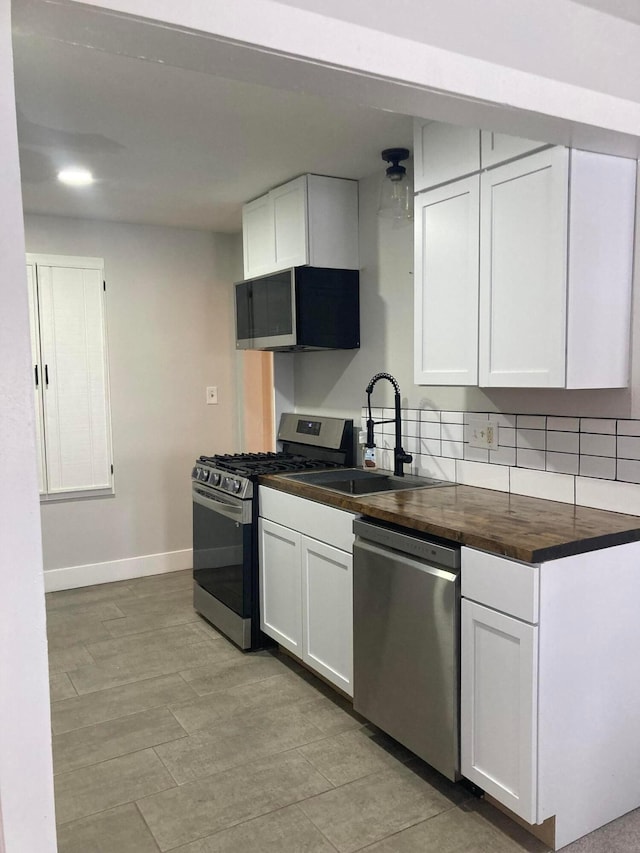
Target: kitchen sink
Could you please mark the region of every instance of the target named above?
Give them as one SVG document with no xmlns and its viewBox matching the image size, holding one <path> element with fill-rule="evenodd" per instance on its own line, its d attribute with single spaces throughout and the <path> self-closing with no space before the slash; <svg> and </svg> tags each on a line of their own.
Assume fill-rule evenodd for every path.
<svg viewBox="0 0 640 853">
<path fill-rule="evenodd" d="M 370 471 L 362 469 L 351 468 L 283 475 L 287 479 L 296 481 L 345 494 L 362 496 L 385 492 L 439 487 L 455 485 L 451 482 L 410 475 L 400 477 L 384 471 Z"/>
</svg>

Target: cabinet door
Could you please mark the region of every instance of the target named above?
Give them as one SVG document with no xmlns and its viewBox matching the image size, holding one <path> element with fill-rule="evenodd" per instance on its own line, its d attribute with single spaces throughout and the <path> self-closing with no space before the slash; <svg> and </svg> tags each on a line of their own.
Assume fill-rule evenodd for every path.
<svg viewBox="0 0 640 853">
<path fill-rule="evenodd" d="M 414 191 L 416 192 L 472 174 L 480 170 L 480 154 L 479 131 L 473 128 L 461 127 L 439 122 L 414 119 Z"/>
<path fill-rule="evenodd" d="M 482 173 L 481 179 L 480 280 L 480 385 L 511 387 L 565 387 L 566 302 L 568 191 L 568 149 L 553 148 Z"/>
<path fill-rule="evenodd" d="M 414 268 L 415 312 L 414 359 L 416 384 L 431 385 L 476 385 L 478 380 L 478 276 L 479 252 L 479 176 L 473 176 L 416 196 L 415 202 L 415 263 Z"/>
<path fill-rule="evenodd" d="M 507 160 L 527 154 L 541 148 L 547 147 L 546 143 L 500 133 L 482 130 L 481 135 L 481 165 L 483 169 L 489 167 L 497 165 Z"/>
<path fill-rule="evenodd" d="M 302 537 L 302 580 L 303 642 L 302 657 L 306 663 L 350 696 L 353 695 L 352 677 L 353 669 L 353 632 L 352 555 L 308 537 Z"/>
<path fill-rule="evenodd" d="M 275 268 L 275 236 L 273 206 L 270 197 L 266 195 L 242 206 L 244 278 L 248 278 L 269 273 Z"/>
<path fill-rule="evenodd" d="M 536 823 L 537 747 L 538 640 L 536 627 L 464 599 L 462 605 L 461 716 L 461 773 L 529 823 Z"/>
<path fill-rule="evenodd" d="M 34 263 L 27 263 L 27 276 L 29 311 L 31 346 L 34 376 L 36 434 L 39 491 L 41 495 L 46 492 L 45 456 L 43 426 L 43 406 L 42 393 L 44 377 L 40 354 L 40 343 L 38 313 L 38 305 L 36 279 L 36 268 Z"/>
<path fill-rule="evenodd" d="M 275 270 L 280 270 L 308 263 L 307 181 L 306 175 L 273 190 L 269 194 L 273 209 L 275 233 Z"/>
<path fill-rule="evenodd" d="M 104 308 L 103 277 L 101 269 L 39 265 L 37 269 L 40 318 L 41 355 L 44 372 L 44 416 L 47 477 L 49 494 L 111 487 L 111 445 Z"/>
<path fill-rule="evenodd" d="M 302 652 L 301 562 L 301 537 L 299 533 L 288 528 L 260 517 L 259 524 L 260 566 L 260 597 L 261 629 L 285 648 L 301 658 Z"/>
</svg>

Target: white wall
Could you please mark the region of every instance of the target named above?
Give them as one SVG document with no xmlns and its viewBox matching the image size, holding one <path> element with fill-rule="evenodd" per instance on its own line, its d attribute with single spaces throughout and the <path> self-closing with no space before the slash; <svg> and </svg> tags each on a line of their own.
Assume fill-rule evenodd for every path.
<svg viewBox="0 0 640 853">
<path fill-rule="evenodd" d="M 238 240 L 204 232 L 42 216 L 26 216 L 26 241 L 28 252 L 104 257 L 107 286 L 107 311 L 115 481 L 115 497 L 52 502 L 41 506 L 45 571 L 179 551 L 173 562 L 159 561 L 157 567 L 178 568 L 190 566 L 191 530 L 190 470 L 197 455 L 236 450 L 235 405 L 235 354 L 232 337 L 231 274 Z M 217 385 L 219 405 L 205 405 L 205 386 Z M 55 578 L 77 578 L 78 573 L 55 574 Z M 108 572 L 122 570 L 123 565 L 103 567 Z"/>
<path fill-rule="evenodd" d="M 415 386 L 413 379 L 413 227 L 394 228 L 388 221 L 378 219 L 376 213 L 379 175 L 360 181 L 361 347 L 359 351 L 314 352 L 287 355 L 294 360 L 296 410 L 313 413 L 323 411 L 360 419 L 360 406 L 366 403 L 365 387 L 376 372 L 385 371 L 395 376 L 400 384 L 404 407 L 428 407 L 436 409 L 617 417 L 640 417 L 640 335 L 636 335 L 634 383 L 630 389 L 586 391 L 504 389 L 485 391 L 475 388 L 433 387 Z M 393 390 L 390 384 L 381 382 L 376 386 L 372 399 L 373 405 L 393 405 Z M 636 298 L 634 328 L 638 328 L 638 302 Z"/>
<path fill-rule="evenodd" d="M 269 0 L 239 0 L 232 4 L 218 0 L 180 5 L 168 0 L 86 0 L 86 5 L 137 17 L 138 54 L 182 67 L 192 67 L 195 55 L 206 57 L 199 70 L 287 88 L 300 88 L 319 95 L 341 97 L 408 114 L 496 129 L 516 135 L 637 157 L 640 104 L 632 83 L 623 91 L 616 81 L 626 77 L 633 80 L 638 61 L 636 26 L 566 0 L 545 0 L 516 4 L 501 0 L 480 4 L 470 0 L 406 1 L 397 15 L 389 15 L 360 0 L 325 3 L 320 0 L 290 0 L 289 5 Z M 93 8 L 75 31 L 78 40 L 99 40 L 102 49 L 117 51 L 122 20 L 107 14 L 96 20 Z M 166 21 L 166 27 L 145 29 L 144 18 Z M 172 27 L 183 34 L 177 41 L 166 38 Z M 216 45 L 205 45 L 210 33 L 216 37 Z"/>
<path fill-rule="evenodd" d="M 9 853 L 52 853 L 56 851 L 43 582 L 35 449 L 35 434 L 26 282 L 10 35 L 10 0 L 0 0 L 0 200 L 0 398 L 0 608 L 0 848 Z"/>
</svg>

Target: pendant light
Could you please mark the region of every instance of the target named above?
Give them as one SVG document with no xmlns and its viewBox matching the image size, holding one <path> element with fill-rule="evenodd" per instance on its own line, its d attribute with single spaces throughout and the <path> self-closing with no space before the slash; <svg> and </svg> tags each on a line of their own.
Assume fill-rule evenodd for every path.
<svg viewBox="0 0 640 853">
<path fill-rule="evenodd" d="M 410 154 L 409 150 L 405 148 L 390 148 L 382 151 L 381 156 L 384 161 L 391 164 L 386 170 L 386 174 L 381 183 L 378 210 L 378 216 L 399 221 L 413 219 L 413 202 L 411 190 L 405 167 L 399 163 L 409 158 Z"/>
</svg>

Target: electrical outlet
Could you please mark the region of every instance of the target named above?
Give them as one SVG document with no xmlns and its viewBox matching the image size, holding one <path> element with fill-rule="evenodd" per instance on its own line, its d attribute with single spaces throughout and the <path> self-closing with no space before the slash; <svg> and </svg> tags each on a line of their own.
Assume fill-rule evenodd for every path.
<svg viewBox="0 0 640 853">
<path fill-rule="evenodd" d="M 468 424 L 469 432 L 469 444 L 471 447 L 495 450 L 498 445 L 498 425 L 495 419 L 490 415 L 488 419 L 482 416 L 476 416 L 470 415 Z"/>
<path fill-rule="evenodd" d="M 217 386 L 208 386 L 206 389 L 206 403 L 209 405 L 218 404 L 218 399 Z"/>
</svg>

